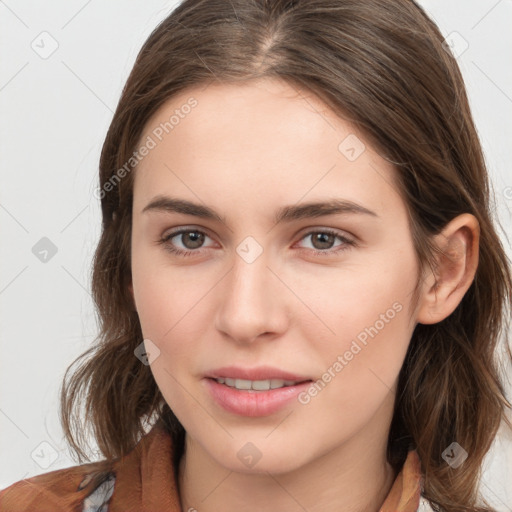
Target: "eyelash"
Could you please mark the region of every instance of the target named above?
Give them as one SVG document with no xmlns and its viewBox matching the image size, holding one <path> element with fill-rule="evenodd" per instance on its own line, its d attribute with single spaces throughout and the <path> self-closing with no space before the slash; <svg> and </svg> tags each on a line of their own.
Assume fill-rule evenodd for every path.
<svg viewBox="0 0 512 512">
<path fill-rule="evenodd" d="M 338 232 L 331 229 L 324 229 L 322 230 L 315 230 L 307 233 L 299 240 L 302 240 L 307 237 L 317 233 L 332 235 L 341 240 L 344 243 L 336 249 L 332 249 L 322 250 L 302 248 L 298 250 L 305 250 L 309 252 L 313 252 L 315 256 L 323 257 L 324 256 L 330 256 L 347 250 L 356 245 L 355 241 L 347 238 L 339 234 Z M 209 236 L 205 232 L 195 229 L 183 229 L 183 228 L 170 233 L 164 237 L 157 241 L 157 243 L 163 245 L 166 251 L 181 257 L 191 256 L 200 252 L 201 248 L 194 250 L 186 250 L 178 249 L 168 242 L 168 241 L 178 235 L 191 232 L 203 234 Z"/>
</svg>

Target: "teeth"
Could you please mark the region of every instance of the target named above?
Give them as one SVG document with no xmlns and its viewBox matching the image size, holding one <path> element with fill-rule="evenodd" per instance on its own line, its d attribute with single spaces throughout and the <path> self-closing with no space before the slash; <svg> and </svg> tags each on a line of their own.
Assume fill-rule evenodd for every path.
<svg viewBox="0 0 512 512">
<path fill-rule="evenodd" d="M 221 378 L 214 379 L 221 384 L 224 384 L 230 387 L 233 387 L 240 390 L 248 390 L 263 391 L 271 389 L 275 389 L 294 385 L 298 382 L 294 381 L 291 381 L 276 379 L 253 381 L 241 379 Z"/>
</svg>

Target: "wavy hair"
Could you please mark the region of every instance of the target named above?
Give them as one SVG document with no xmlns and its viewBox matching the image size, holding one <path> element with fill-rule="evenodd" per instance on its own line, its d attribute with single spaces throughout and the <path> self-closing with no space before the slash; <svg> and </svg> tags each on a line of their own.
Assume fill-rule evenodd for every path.
<svg viewBox="0 0 512 512">
<path fill-rule="evenodd" d="M 482 463 L 503 420 L 512 428 L 505 414 L 512 407 L 505 394 L 498 356 L 501 338 L 512 361 L 507 335 L 512 291 L 511 267 L 497 232 L 489 178 L 457 61 L 447 49 L 441 32 L 420 6 L 409 0 L 184 0 L 153 31 L 141 49 L 125 86 L 101 150 L 99 177 L 103 230 L 93 259 L 92 292 L 101 330 L 93 345 L 67 368 L 61 390 L 61 420 L 67 440 L 78 460 L 89 459 L 86 431 L 90 430 L 107 464 L 131 451 L 153 421 L 163 422 L 177 445 L 175 464 L 183 451 L 184 429 L 161 395 L 150 370 L 134 356 L 134 350 L 144 339 L 129 288 L 131 273 L 130 260 L 134 172 L 118 173 L 133 156 L 147 121 L 168 99 L 192 86 L 216 82 L 235 84 L 265 78 L 278 78 L 295 87 L 311 91 L 335 113 L 357 126 L 374 148 L 396 168 L 400 193 L 407 207 L 414 246 L 421 268 L 435 265 L 436 250 L 431 241 L 458 214 L 473 213 L 480 225 L 479 263 L 474 280 L 453 314 L 435 325 L 416 325 L 400 375 L 388 444 L 388 461 L 397 469 L 403 463 L 407 449 L 412 445 L 418 450 L 424 476 L 424 495 L 436 511 L 491 511 L 487 503 L 481 504 L 478 492 Z M 442 452 L 455 440 L 470 454 L 462 466 L 454 470 L 442 459 Z"/>
</svg>

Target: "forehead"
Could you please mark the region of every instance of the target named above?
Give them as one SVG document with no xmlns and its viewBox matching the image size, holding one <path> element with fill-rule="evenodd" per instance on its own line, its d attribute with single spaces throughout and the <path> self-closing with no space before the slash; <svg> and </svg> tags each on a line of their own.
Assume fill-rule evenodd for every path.
<svg viewBox="0 0 512 512">
<path fill-rule="evenodd" d="M 248 200 L 249 196 L 275 198 L 286 196 L 287 200 L 297 201 L 308 193 L 332 193 L 336 189 L 343 198 L 373 191 L 374 195 L 381 193 L 383 188 L 392 188 L 394 170 L 374 149 L 370 147 L 356 128 L 333 113 L 322 101 L 311 93 L 279 80 L 266 80 L 236 84 L 213 84 L 188 89 L 173 97 L 160 107 L 146 124 L 140 140 L 152 139 L 155 145 L 138 164 L 135 174 L 135 195 L 137 200 L 178 188 L 187 196 L 205 194 L 207 189 L 217 191 L 227 197 L 243 193 Z"/>
<path fill-rule="evenodd" d="M 312 146 L 318 144 L 328 133 L 340 130 L 340 121 L 319 99 L 310 92 L 295 87 L 281 80 L 268 79 L 237 84 L 212 83 L 206 86 L 197 86 L 184 91 L 165 102 L 146 124 L 142 136 L 150 134 L 160 127 L 165 132 L 160 136 L 165 137 L 172 132 L 175 139 L 201 141 L 201 150 L 212 146 L 216 147 L 221 138 L 225 146 L 230 144 L 241 152 L 264 147 L 268 150 L 281 146 L 282 151 L 288 148 L 292 140 L 296 140 L 296 144 Z M 287 142 L 287 148 L 283 147 L 283 142 Z"/>
</svg>

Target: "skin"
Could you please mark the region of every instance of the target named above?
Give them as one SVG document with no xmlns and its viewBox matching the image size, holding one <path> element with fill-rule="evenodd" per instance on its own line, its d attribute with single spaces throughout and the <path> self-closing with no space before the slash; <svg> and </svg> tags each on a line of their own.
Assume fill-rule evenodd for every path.
<svg viewBox="0 0 512 512">
<path fill-rule="evenodd" d="M 428 272 L 422 280 L 418 304 L 412 304 L 412 292 L 420 272 L 409 228 L 406 207 L 394 184 L 395 170 L 365 140 L 355 128 L 332 113 L 317 97 L 277 80 L 266 80 L 238 85 L 217 84 L 190 89 L 165 103 L 145 126 L 141 142 L 192 95 L 199 104 L 142 159 L 135 170 L 132 242 L 132 293 L 145 339 L 150 339 L 161 351 L 150 367 L 163 396 L 186 430 L 186 450 L 180 464 L 179 484 L 182 509 L 202 512 L 261 511 L 377 511 L 386 497 L 396 476 L 386 460 L 387 438 L 393 410 L 398 375 L 416 323 L 438 323 L 455 309 L 472 282 L 478 261 L 478 222 L 468 213 L 454 219 L 435 240 L 448 254 L 439 258 L 437 275 Z M 207 371 L 226 365 L 252 367 L 267 364 L 318 380 L 350 347 L 353 340 L 397 303 L 403 307 L 307 405 L 295 401 L 269 417 L 247 418 L 227 412 L 208 397 L 202 378 Z M 378 215 L 338 214 L 274 224 L 273 215 L 282 206 L 336 198 L 348 199 L 373 211 Z M 141 210 L 160 193 L 209 206 L 224 218 L 224 222 L 179 213 Z M 197 252 L 189 256 L 172 255 L 158 240 L 180 226 L 206 234 L 202 247 L 187 236 L 177 235 L 167 244 Z M 367 147 L 357 159 L 351 162 L 337 146 L 349 135 L 356 135 Z M 264 249 L 260 256 L 248 264 L 235 249 L 249 235 Z M 245 466 L 236 454 L 248 442 L 254 443 L 262 458 L 252 467 Z M 314 245 L 314 233 L 330 228 L 356 243 L 349 246 L 335 236 Z"/>
</svg>

